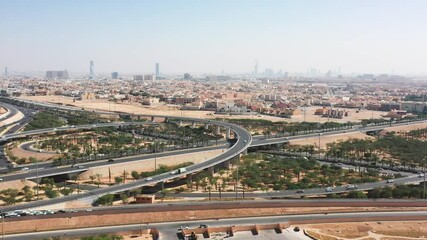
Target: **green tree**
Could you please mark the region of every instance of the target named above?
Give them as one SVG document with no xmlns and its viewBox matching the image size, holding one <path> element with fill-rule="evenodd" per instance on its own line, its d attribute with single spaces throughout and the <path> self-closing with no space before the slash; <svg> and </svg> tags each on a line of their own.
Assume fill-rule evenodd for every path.
<svg viewBox="0 0 427 240">
<path fill-rule="evenodd" d="M 363 192 L 359 191 L 350 191 L 347 196 L 347 198 L 367 198 L 367 197 Z"/>
<path fill-rule="evenodd" d="M 101 206 L 99 205 L 105 206 L 112 205 L 114 199 L 114 195 L 112 194 L 108 194 L 104 195 L 95 200 L 92 204 L 94 206 Z"/>
</svg>

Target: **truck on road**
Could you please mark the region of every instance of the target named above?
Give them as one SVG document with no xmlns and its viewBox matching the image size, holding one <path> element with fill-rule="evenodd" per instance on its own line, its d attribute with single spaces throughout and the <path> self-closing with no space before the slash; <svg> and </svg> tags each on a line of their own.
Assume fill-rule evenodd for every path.
<svg viewBox="0 0 427 240">
<path fill-rule="evenodd" d="M 185 168 L 180 168 L 176 170 L 175 170 L 170 173 L 172 175 L 176 174 L 180 174 L 185 172 L 188 170 Z"/>
</svg>

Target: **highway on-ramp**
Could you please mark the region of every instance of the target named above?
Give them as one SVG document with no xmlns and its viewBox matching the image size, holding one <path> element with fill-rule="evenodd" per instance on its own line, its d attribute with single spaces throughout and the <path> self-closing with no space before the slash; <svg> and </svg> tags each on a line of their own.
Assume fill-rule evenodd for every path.
<svg viewBox="0 0 427 240">
<path fill-rule="evenodd" d="M 252 141 L 252 136 L 247 130 L 235 124 L 211 120 L 201 120 L 196 118 L 178 117 L 173 117 L 188 121 L 199 121 L 227 128 L 234 132 L 237 138 L 237 140 L 232 147 L 228 149 L 219 155 L 201 163 L 187 167 L 187 172 L 176 174 L 171 174 L 170 172 L 154 176 L 150 180 L 144 179 L 137 180 L 133 182 L 111 186 L 111 187 L 98 189 L 88 192 L 79 194 L 75 194 L 53 199 L 44 200 L 26 203 L 13 206 L 9 206 L 2 208 L 2 211 L 10 211 L 20 209 L 26 209 L 55 204 L 85 198 L 94 199 L 100 196 L 110 193 L 116 193 L 125 191 L 170 180 L 209 168 L 228 160 L 238 155 L 249 147 Z"/>
</svg>

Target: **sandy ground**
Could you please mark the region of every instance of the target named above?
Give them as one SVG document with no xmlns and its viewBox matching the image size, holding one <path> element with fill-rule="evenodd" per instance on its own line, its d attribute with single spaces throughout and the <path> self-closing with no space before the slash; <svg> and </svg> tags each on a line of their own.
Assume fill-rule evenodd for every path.
<svg viewBox="0 0 427 240">
<path fill-rule="evenodd" d="M 19 189 L 20 191 L 23 187 L 28 186 L 32 187 L 36 186 L 36 183 L 31 181 L 25 180 L 13 180 L 15 181 L 0 182 L 0 191 L 10 188 L 15 189 Z"/>
<path fill-rule="evenodd" d="M 320 136 L 320 146 L 321 150 L 326 148 L 326 144 L 339 141 L 344 141 L 353 138 L 360 139 L 371 138 L 371 137 L 365 134 L 360 132 L 355 132 L 357 133 L 345 133 L 327 136 Z M 303 139 L 293 140 L 289 140 L 290 144 L 295 145 L 315 145 L 317 149 L 319 142 L 319 138 L 318 136 L 316 137 L 308 137 Z"/>
<path fill-rule="evenodd" d="M 246 116 L 240 115 L 236 116 L 216 115 L 206 115 L 213 112 L 208 111 L 199 111 L 179 110 L 175 107 L 171 107 L 163 105 L 155 106 L 142 106 L 141 104 L 133 103 L 115 103 L 100 99 L 94 100 L 85 100 L 73 102 L 72 98 L 68 97 L 49 95 L 51 96 L 23 96 L 20 98 L 36 101 L 49 102 L 54 103 L 69 104 L 87 109 L 94 109 L 114 111 L 120 111 L 137 114 L 155 114 L 162 115 L 181 116 L 203 118 L 230 118 L 237 119 L 242 118 L 263 119 L 273 121 L 279 121 L 300 122 L 304 121 L 317 122 L 324 122 L 331 121 L 344 123 L 350 121 L 355 122 L 364 119 L 377 118 L 381 118 L 381 115 L 387 114 L 385 112 L 362 110 L 358 113 L 356 113 L 357 109 L 344 109 L 349 112 L 349 116 L 342 119 L 332 119 L 324 118 L 314 115 L 315 110 L 322 107 L 315 106 L 308 107 L 298 115 L 294 115 L 291 119 L 269 116 L 255 117 L 257 116 Z M 333 108 L 337 110 L 341 108 Z"/>
<path fill-rule="evenodd" d="M 0 127 L 4 125 L 10 124 L 18 121 L 24 118 L 24 114 L 22 112 L 18 111 L 19 112 L 15 115 L 7 119 L 0 121 Z"/>
<path fill-rule="evenodd" d="M 300 225 L 304 230 L 315 233 L 314 235 L 322 239 L 378 239 L 382 240 L 389 239 L 387 240 L 398 239 L 427 239 L 427 221 L 404 221 L 402 222 L 377 222 L 355 223 L 340 223 L 320 224 Z"/>
<path fill-rule="evenodd" d="M 11 153 L 15 156 L 19 158 L 24 158 L 29 159 L 30 157 L 34 157 L 41 161 L 51 160 L 55 158 L 60 156 L 62 154 L 45 153 L 41 152 L 41 153 L 30 151 L 25 150 L 21 148 L 19 146 L 12 149 L 11 148 Z"/>
<path fill-rule="evenodd" d="M 326 136 L 320 136 L 320 148 L 324 149 L 326 148 L 326 144 L 329 143 L 341 141 L 345 141 L 352 138 L 360 139 L 373 138 L 361 132 L 354 132 L 352 133 L 343 133 L 334 135 Z M 399 131 L 409 131 L 417 129 L 427 128 L 427 123 L 420 123 L 418 124 L 410 125 L 406 126 L 388 127 L 386 129 L 387 132 L 394 131 L 398 132 Z M 319 144 L 319 137 L 317 136 L 315 137 L 310 137 L 302 139 L 294 140 L 290 140 L 290 143 L 294 145 L 314 145 L 317 147 Z"/>
</svg>

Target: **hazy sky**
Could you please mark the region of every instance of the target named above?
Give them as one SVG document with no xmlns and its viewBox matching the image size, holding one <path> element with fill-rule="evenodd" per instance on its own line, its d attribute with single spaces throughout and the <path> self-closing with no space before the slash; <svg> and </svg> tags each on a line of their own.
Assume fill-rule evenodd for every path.
<svg viewBox="0 0 427 240">
<path fill-rule="evenodd" d="M 280 0 L 230 0 L 218 1 L 146 0 L 0 0 L 0 67 L 8 66 L 10 70 L 21 71 L 38 70 L 42 71 L 67 69 L 72 72 L 89 72 L 89 61 L 94 59 L 96 72 L 154 72 L 154 64 L 159 61 L 162 72 L 204 72 L 217 73 L 250 72 L 253 68 L 253 63 L 256 58 L 262 70 L 266 67 L 292 72 L 306 72 L 310 67 L 325 71 L 340 67 L 344 73 L 358 72 L 387 73 L 427 73 L 427 0 L 335 0 L 292 1 Z"/>
</svg>

